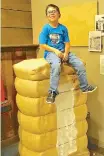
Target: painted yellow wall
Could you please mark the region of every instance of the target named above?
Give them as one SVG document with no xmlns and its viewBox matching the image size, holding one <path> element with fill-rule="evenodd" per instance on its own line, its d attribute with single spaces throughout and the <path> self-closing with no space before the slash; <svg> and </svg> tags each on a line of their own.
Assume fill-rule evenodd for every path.
<svg viewBox="0 0 104 156">
<path fill-rule="evenodd" d="M 100 75 L 100 55 L 103 54 L 104 54 L 104 48 L 102 49 L 102 53 L 88 52 L 88 47 L 71 47 L 71 51 L 75 53 L 86 61 L 86 67 L 89 83 L 97 85 L 98 87 L 97 91 L 95 93 L 88 95 L 88 100 L 87 105 L 88 103 L 88 108 L 91 114 L 91 123 L 89 129 L 89 135 L 93 137 L 98 140 L 99 140 L 99 144 L 104 147 L 104 75 Z M 38 34 L 37 34 L 41 27 L 41 25 L 44 25 L 47 21 L 45 17 L 44 10 L 46 5 L 50 3 L 53 3 L 57 5 L 59 1 L 53 0 L 37 1 L 37 3 L 33 0 L 32 1 L 32 15 L 33 21 L 32 19 L 33 27 L 33 34 L 37 28 L 37 33 L 32 36 L 36 35 L 35 36 L 33 40 L 34 44 L 36 39 L 37 41 L 37 38 Z M 97 0 L 99 1 L 99 5 L 98 10 L 99 10 L 99 14 L 104 14 L 104 0 Z M 62 7 L 69 4 L 69 0 L 63 1 L 64 0 L 60 0 L 60 4 L 59 7 Z M 43 52 L 41 49 L 37 57 L 43 57 Z M 70 4 L 71 2 L 74 3 L 78 1 L 76 0 L 70 0 Z M 102 43 L 103 47 L 104 47 L 104 36 L 102 39 Z M 79 0 L 82 1 L 84 0 Z M 89 1 L 91 0 L 86 0 Z"/>
<path fill-rule="evenodd" d="M 71 41 L 71 45 L 74 46 L 87 46 L 88 44 L 88 35 L 90 30 L 94 30 L 95 24 L 94 20 L 95 18 L 95 14 L 97 14 L 97 0 L 92 0 L 90 1 L 85 1 L 83 2 L 77 1 L 77 3 L 71 4 L 68 5 L 60 8 L 61 13 L 62 15 L 60 19 L 60 23 L 63 23 L 67 28 L 70 34 Z M 79 37 L 80 35 L 80 39 Z"/>
</svg>

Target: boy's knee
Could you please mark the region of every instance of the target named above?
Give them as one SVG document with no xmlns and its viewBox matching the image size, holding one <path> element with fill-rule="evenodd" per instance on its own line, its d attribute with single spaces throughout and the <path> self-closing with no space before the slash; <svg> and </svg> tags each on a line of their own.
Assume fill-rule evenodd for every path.
<svg viewBox="0 0 104 156">
<path fill-rule="evenodd" d="M 78 70 L 81 71 L 85 71 L 86 70 L 84 65 L 82 61 L 81 63 L 78 67 Z"/>
<path fill-rule="evenodd" d="M 61 71 L 61 63 L 57 63 L 52 65 L 52 70 L 55 74 L 59 74 Z"/>
</svg>

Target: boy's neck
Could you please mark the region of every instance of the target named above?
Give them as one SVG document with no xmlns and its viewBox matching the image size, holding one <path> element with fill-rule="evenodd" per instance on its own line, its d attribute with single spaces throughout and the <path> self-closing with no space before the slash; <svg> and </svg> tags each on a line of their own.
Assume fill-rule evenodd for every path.
<svg viewBox="0 0 104 156">
<path fill-rule="evenodd" d="M 49 22 L 49 25 L 55 28 L 59 25 L 59 22 Z"/>
</svg>

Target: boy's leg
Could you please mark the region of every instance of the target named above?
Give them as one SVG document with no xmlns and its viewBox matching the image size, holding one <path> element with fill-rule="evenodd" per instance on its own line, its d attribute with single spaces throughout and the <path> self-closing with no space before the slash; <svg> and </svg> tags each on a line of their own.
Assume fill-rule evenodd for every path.
<svg viewBox="0 0 104 156">
<path fill-rule="evenodd" d="M 76 73 L 77 73 L 80 84 L 80 87 L 83 92 L 91 92 L 95 90 L 95 88 L 89 85 L 88 84 L 86 73 L 86 70 L 83 63 L 75 54 L 71 53 L 69 53 L 69 61 L 68 59 L 69 62 L 76 71 Z"/>
<path fill-rule="evenodd" d="M 47 102 L 49 103 L 53 103 L 55 101 L 55 97 L 58 93 L 58 91 L 57 90 L 60 76 L 61 68 L 61 59 L 55 54 L 51 52 L 47 55 L 46 59 L 50 65 L 51 66 L 50 73 L 50 85 L 49 94 L 47 98 Z"/>
</svg>

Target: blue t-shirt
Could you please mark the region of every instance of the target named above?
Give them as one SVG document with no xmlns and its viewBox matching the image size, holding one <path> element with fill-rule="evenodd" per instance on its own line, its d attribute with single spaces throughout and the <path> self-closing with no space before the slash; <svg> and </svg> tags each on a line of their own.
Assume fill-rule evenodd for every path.
<svg viewBox="0 0 104 156">
<path fill-rule="evenodd" d="M 68 35 L 68 31 L 66 27 L 64 25 L 60 24 L 55 28 L 54 28 L 48 24 L 47 24 L 43 27 L 42 31 L 39 36 L 39 44 L 46 44 L 59 50 L 63 52 L 65 48 L 65 42 L 69 42 L 70 40 Z M 45 59 L 49 51 L 45 50 L 44 57 Z"/>
</svg>

